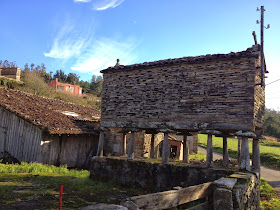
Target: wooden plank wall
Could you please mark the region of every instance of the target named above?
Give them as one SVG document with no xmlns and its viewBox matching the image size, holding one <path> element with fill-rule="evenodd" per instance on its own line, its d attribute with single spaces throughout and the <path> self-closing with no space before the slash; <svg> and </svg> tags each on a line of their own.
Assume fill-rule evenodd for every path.
<svg viewBox="0 0 280 210">
<path fill-rule="evenodd" d="M 95 155 L 97 150 L 98 142 L 98 135 L 53 135 L 43 134 L 43 140 L 41 144 L 40 152 L 38 157 L 38 161 L 45 164 L 54 165 L 67 164 L 68 167 L 76 167 L 80 168 L 84 167 L 88 167 L 91 157 Z"/>
<path fill-rule="evenodd" d="M 5 150 L 12 156 L 17 159 L 21 161 L 29 162 L 37 160 L 37 155 L 39 151 L 41 138 L 42 138 L 42 131 L 37 127 L 18 117 L 17 116 L 1 107 L 0 108 L 0 127 L 4 128 L 6 129 L 5 142 Z"/>
</svg>

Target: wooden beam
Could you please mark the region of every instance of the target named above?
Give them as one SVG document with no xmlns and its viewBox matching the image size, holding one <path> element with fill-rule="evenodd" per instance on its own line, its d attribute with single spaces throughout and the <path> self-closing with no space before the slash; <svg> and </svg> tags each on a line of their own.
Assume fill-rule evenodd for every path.
<svg viewBox="0 0 280 210">
<path fill-rule="evenodd" d="M 224 167 L 228 167 L 229 163 L 228 146 L 227 148 L 227 137 L 224 136 L 223 139 L 223 163 Z"/>
<path fill-rule="evenodd" d="M 97 152 L 96 156 L 102 157 L 103 156 L 103 152 L 104 138 L 104 132 L 105 131 L 101 130 L 99 136 L 99 140 Z"/>
<path fill-rule="evenodd" d="M 253 150 L 252 155 L 252 169 L 257 172 L 260 172 L 260 155 L 259 144 L 259 140 L 257 139 L 253 139 L 253 143 L 252 147 L 253 145 L 252 152 Z"/>
<path fill-rule="evenodd" d="M 165 132 L 164 135 L 163 145 L 162 152 L 162 163 L 165 164 L 168 162 L 168 153 L 169 155 L 168 146 L 168 132 Z"/>
<path fill-rule="evenodd" d="M 128 153 L 128 160 L 132 160 L 133 159 L 133 155 L 134 143 L 135 132 L 133 131 L 131 131 L 130 138 L 129 146 Z"/>
<path fill-rule="evenodd" d="M 189 149 L 187 140 L 187 136 L 185 134 L 183 137 L 183 162 L 185 163 L 189 163 Z"/>
<path fill-rule="evenodd" d="M 165 209 L 174 208 L 180 205 L 196 200 L 210 196 L 209 195 L 211 190 L 212 184 L 213 183 L 209 182 L 207 183 L 206 183 L 177 190 L 173 190 L 162 192 L 150 194 L 143 195 L 139 196 L 131 197 L 129 201 L 126 201 L 129 203 L 125 203 L 124 206 L 126 206 L 126 204 L 131 205 L 129 202 L 133 202 L 138 209 Z"/>
<path fill-rule="evenodd" d="M 207 152 L 206 163 L 206 167 L 213 167 L 213 151 L 212 138 L 212 134 L 208 134 L 207 143 Z"/>
<path fill-rule="evenodd" d="M 155 135 L 153 132 L 151 138 L 150 153 L 150 158 L 154 158 L 155 149 L 154 145 L 155 143 L 154 144 Z"/>
<path fill-rule="evenodd" d="M 127 144 L 126 133 L 123 133 L 122 145 L 122 149 L 123 155 L 126 155 L 127 151 L 126 150 Z"/>
<path fill-rule="evenodd" d="M 241 154 L 241 158 L 240 169 L 244 169 L 250 171 L 250 157 L 249 150 L 248 137 L 242 137 Z"/>
<path fill-rule="evenodd" d="M 240 167 L 241 155 L 241 137 L 238 137 L 238 143 L 237 154 L 237 158 L 238 164 Z"/>
</svg>

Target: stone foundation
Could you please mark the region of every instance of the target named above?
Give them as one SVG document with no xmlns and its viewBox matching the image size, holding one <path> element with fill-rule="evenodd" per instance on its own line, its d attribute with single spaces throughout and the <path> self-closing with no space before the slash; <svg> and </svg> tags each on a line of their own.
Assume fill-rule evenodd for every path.
<svg viewBox="0 0 280 210">
<path fill-rule="evenodd" d="M 114 179 L 123 185 L 130 186 L 135 186 L 154 191 L 158 191 L 167 190 L 171 189 L 176 186 L 186 187 L 200 184 L 208 182 L 212 182 L 222 177 L 226 177 L 233 173 L 233 171 L 227 170 L 218 170 L 201 167 L 197 167 L 177 165 L 165 164 L 166 165 L 152 163 L 141 161 L 130 161 L 118 158 L 114 158 L 102 157 L 103 158 L 94 157 L 91 161 L 90 173 L 91 173 L 90 177 L 93 179 L 100 179 L 106 181 Z"/>
<path fill-rule="evenodd" d="M 231 175 L 227 178 L 222 178 L 214 182 L 216 184 L 216 188 L 213 194 L 213 204 L 214 209 L 259 209 L 260 195 L 260 182 L 259 175 L 247 172 L 246 173 L 238 172 Z"/>
</svg>

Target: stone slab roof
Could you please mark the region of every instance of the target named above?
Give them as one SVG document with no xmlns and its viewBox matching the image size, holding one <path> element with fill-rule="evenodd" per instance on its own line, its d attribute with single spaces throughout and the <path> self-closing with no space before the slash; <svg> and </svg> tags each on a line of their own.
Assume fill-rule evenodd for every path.
<svg viewBox="0 0 280 210">
<path fill-rule="evenodd" d="M 15 90 L 10 89 L 0 88 L 0 106 L 9 111 L 13 113 L 19 117 L 29 122 L 43 130 L 51 134 L 97 134 L 97 130 L 99 125 L 100 112 L 94 109 L 89 107 L 66 102 L 60 100 L 47 98 L 30 94 L 23 92 Z"/>
<path fill-rule="evenodd" d="M 120 65 L 101 70 L 101 73 L 106 73 L 114 71 L 130 70 L 137 69 L 143 69 L 147 68 L 164 66 L 183 63 L 191 64 L 198 63 L 213 61 L 217 60 L 218 59 L 230 59 L 244 57 L 255 57 L 259 56 L 260 50 L 260 45 L 253 45 L 253 46 L 244 51 L 238 52 L 233 52 L 226 54 L 212 54 L 197 56 L 191 56 L 179 58 L 171 59 L 160 60 L 151 62 L 146 62 L 137 64 L 129 65 Z"/>
</svg>

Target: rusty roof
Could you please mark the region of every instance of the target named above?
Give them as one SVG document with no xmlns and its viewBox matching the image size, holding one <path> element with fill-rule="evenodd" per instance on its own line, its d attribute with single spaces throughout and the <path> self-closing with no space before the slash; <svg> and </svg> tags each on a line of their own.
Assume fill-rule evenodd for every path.
<svg viewBox="0 0 280 210">
<path fill-rule="evenodd" d="M 151 62 L 146 62 L 138 64 L 128 65 L 119 65 L 105 69 L 100 71 L 102 73 L 106 73 L 116 71 L 130 70 L 139 69 L 144 69 L 153 67 L 157 67 L 170 65 L 183 63 L 192 64 L 205 62 L 214 61 L 218 59 L 227 59 L 245 57 L 258 57 L 260 53 L 260 45 L 256 44 L 258 45 L 253 45 L 253 46 L 244 51 L 238 52 L 233 52 L 226 54 L 212 54 L 197 56 L 192 56 L 179 58 L 171 59 L 160 60 Z"/>
<path fill-rule="evenodd" d="M 13 113 L 19 117 L 35 125 L 51 134 L 97 134 L 96 128 L 98 129 L 99 124 L 100 112 L 99 111 L 89 107 L 75 104 L 55 99 L 52 99 L 34 95 L 20 91 L 10 89 L 0 88 L 0 106 Z"/>
</svg>

